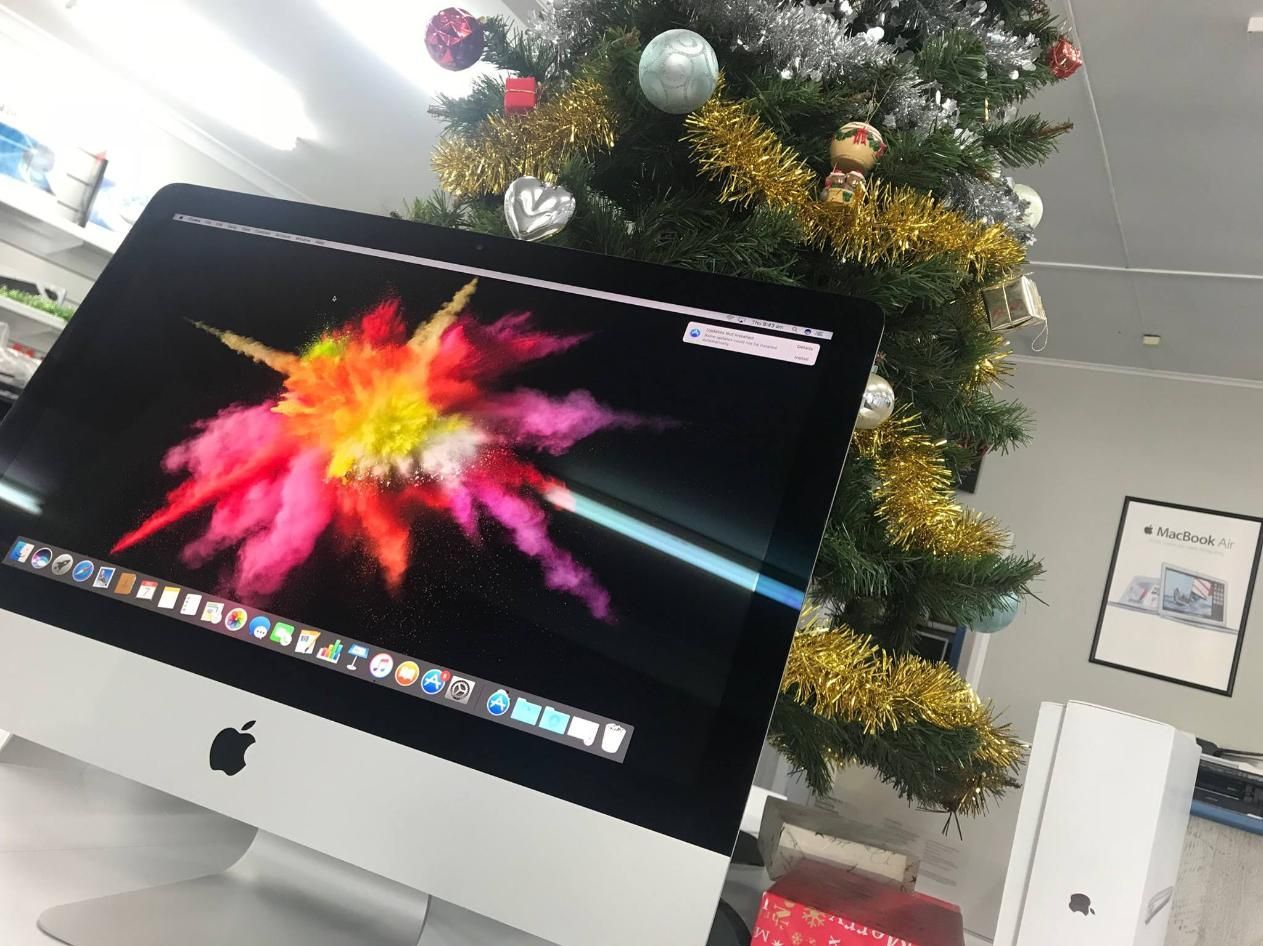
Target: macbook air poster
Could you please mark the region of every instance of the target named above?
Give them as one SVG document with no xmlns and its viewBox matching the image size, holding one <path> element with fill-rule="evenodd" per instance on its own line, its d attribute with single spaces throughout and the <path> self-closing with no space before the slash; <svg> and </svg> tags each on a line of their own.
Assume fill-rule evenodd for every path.
<svg viewBox="0 0 1263 946">
<path fill-rule="evenodd" d="M 1258 562 L 1263 519 L 1130 497 L 1126 498 L 1093 645 L 1092 661 L 1231 696 Z"/>
</svg>

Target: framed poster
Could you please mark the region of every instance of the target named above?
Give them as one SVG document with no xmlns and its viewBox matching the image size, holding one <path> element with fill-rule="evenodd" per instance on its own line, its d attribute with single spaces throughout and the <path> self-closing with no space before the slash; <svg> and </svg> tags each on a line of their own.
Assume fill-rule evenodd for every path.
<svg viewBox="0 0 1263 946">
<path fill-rule="evenodd" d="M 1263 519 L 1156 501 L 1126 497 L 1092 647 L 1090 661 L 1224 695 L 1232 695 L 1258 563 Z"/>
</svg>

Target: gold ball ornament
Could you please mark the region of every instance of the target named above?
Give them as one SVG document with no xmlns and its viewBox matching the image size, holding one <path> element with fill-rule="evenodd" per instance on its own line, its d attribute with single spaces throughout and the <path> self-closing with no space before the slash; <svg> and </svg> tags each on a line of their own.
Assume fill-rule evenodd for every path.
<svg viewBox="0 0 1263 946">
<path fill-rule="evenodd" d="M 872 170 L 879 158 L 885 153 L 886 145 L 880 132 L 873 126 L 863 122 L 852 122 L 841 126 L 834 134 L 830 143 L 830 157 L 834 170 L 853 171 L 865 173 Z"/>
<path fill-rule="evenodd" d="M 885 423 L 893 413 L 895 404 L 895 395 L 892 387 L 886 379 L 874 372 L 870 373 L 855 426 L 861 430 L 873 430 Z"/>
</svg>

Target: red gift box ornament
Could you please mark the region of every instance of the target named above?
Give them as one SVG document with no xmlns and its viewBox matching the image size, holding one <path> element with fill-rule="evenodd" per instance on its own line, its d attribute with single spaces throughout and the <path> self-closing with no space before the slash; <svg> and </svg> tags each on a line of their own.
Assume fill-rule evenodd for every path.
<svg viewBox="0 0 1263 946">
<path fill-rule="evenodd" d="M 1067 37 L 1061 36 L 1050 46 L 1047 58 L 1047 63 L 1054 76 L 1059 80 L 1063 80 L 1073 75 L 1083 64 L 1083 54 Z"/>
<path fill-rule="evenodd" d="M 521 113 L 532 110 L 537 105 L 537 86 L 535 77 L 506 78 L 505 84 L 504 105 L 504 113 L 509 114 Z"/>
<path fill-rule="evenodd" d="M 427 25 L 425 39 L 426 48 L 435 62 L 445 69 L 459 71 L 474 65 L 481 58 L 485 44 L 484 28 L 478 18 L 468 11 L 457 7 L 450 7 L 441 10 L 432 17 Z"/>
</svg>

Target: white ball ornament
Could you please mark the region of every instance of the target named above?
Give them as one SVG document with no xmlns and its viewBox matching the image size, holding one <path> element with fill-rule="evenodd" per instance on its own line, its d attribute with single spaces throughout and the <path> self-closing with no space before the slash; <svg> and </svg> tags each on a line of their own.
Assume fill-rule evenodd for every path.
<svg viewBox="0 0 1263 946">
<path fill-rule="evenodd" d="M 639 81 L 642 92 L 655 107 L 672 114 L 685 114 L 699 107 L 710 98 L 718 82 L 719 69 L 716 54 L 710 44 L 698 33 L 684 29 L 674 29 L 659 34 L 644 47 L 639 64 Z"/>
<path fill-rule="evenodd" d="M 893 413 L 895 405 L 895 395 L 892 387 L 888 381 L 874 371 L 869 376 L 855 427 L 861 430 L 873 430 L 885 423 Z"/>
<path fill-rule="evenodd" d="M 1019 198 L 1027 203 L 1022 219 L 1024 223 L 1033 228 L 1037 227 L 1042 219 L 1044 209 L 1042 199 L 1035 189 L 1026 184 L 1015 184 L 1012 189 Z"/>
</svg>

